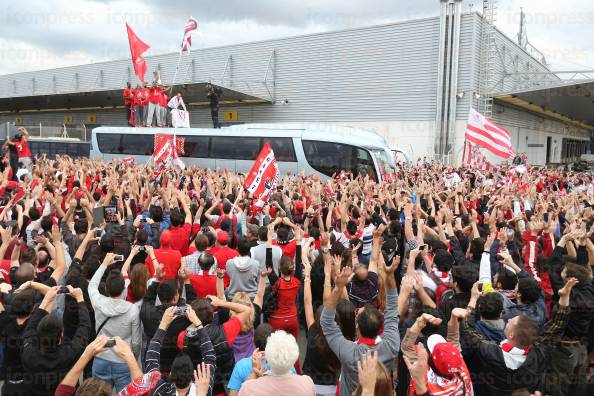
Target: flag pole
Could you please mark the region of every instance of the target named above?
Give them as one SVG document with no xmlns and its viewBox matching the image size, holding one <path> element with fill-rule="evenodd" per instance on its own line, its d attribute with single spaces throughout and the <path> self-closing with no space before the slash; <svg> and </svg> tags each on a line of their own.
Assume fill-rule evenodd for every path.
<svg viewBox="0 0 594 396">
<path fill-rule="evenodd" d="M 181 60 L 182 54 L 183 56 L 183 52 L 184 51 L 180 50 L 176 67 L 173 80 L 171 84 L 172 86 L 175 85 L 176 80 L 178 73 Z"/>
<path fill-rule="evenodd" d="M 233 213 L 237 204 L 239 200 L 242 196 L 244 192 L 244 188 L 242 184 L 241 187 L 241 188 L 232 206 L 231 213 Z"/>
</svg>

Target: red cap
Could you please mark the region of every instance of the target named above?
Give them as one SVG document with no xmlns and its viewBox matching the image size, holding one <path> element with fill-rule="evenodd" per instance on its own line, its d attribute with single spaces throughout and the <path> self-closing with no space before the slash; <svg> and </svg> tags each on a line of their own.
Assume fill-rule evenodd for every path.
<svg viewBox="0 0 594 396">
<path fill-rule="evenodd" d="M 225 231 L 218 231 L 217 234 L 217 242 L 220 244 L 227 244 L 229 241 L 229 236 L 227 232 Z"/>
<path fill-rule="evenodd" d="M 464 361 L 459 350 L 451 343 L 447 342 L 441 335 L 435 334 L 429 337 L 427 341 L 427 345 L 430 351 L 433 362 L 435 367 L 440 374 L 443 375 L 455 374 L 464 371 L 463 367 Z"/>
<path fill-rule="evenodd" d="M 18 186 L 18 182 L 14 181 L 7 182 L 6 189 L 11 190 L 16 189 Z"/>
</svg>

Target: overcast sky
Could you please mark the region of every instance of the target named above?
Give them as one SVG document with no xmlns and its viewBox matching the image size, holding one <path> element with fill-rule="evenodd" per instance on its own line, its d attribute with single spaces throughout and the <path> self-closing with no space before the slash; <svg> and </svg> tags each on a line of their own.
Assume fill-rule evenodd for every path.
<svg viewBox="0 0 594 396">
<path fill-rule="evenodd" d="M 433 16 L 439 13 L 439 0 L 340 0 L 179 0 L 175 2 L 159 0 L 19 0 L 4 3 L 0 17 L 0 74 L 28 71 L 125 58 L 130 55 L 124 24 L 127 20 L 139 36 L 152 47 L 147 55 L 178 51 L 184 24 L 191 14 L 198 20 L 199 28 L 193 39 L 195 48 L 207 47 L 318 32 Z M 543 52 L 554 70 L 594 69 L 594 0 L 499 0 L 497 26 L 515 40 L 519 25 L 519 12 L 522 5 L 527 15 L 529 39 L 532 44 Z M 482 0 L 464 0 L 464 9 L 481 7 Z"/>
</svg>

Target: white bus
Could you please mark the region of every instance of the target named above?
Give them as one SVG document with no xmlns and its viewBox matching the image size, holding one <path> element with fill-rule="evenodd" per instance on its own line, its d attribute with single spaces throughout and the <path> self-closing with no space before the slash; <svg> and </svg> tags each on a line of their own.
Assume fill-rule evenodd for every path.
<svg viewBox="0 0 594 396">
<path fill-rule="evenodd" d="M 298 174 L 302 171 L 306 174 L 316 174 L 326 179 L 343 170 L 358 175 L 368 175 L 375 180 L 383 180 L 395 172 L 395 163 L 389 147 L 382 137 L 372 132 L 348 127 L 311 124 L 242 124 L 219 129 L 205 128 L 154 128 L 98 127 L 92 130 L 90 157 L 105 160 L 116 158 L 133 157 L 137 163 L 143 163 L 150 160 L 154 149 L 154 133 L 174 134 L 185 139 L 183 160 L 186 165 L 196 165 L 201 167 L 227 169 L 234 172 L 247 173 L 251 168 L 263 145 L 268 142 L 273 149 L 281 174 Z"/>
</svg>

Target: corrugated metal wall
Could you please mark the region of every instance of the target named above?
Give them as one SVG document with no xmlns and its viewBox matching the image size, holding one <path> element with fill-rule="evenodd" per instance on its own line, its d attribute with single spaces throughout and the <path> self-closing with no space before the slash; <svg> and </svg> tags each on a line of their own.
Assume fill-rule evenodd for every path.
<svg viewBox="0 0 594 396">
<path fill-rule="evenodd" d="M 438 39 L 438 17 L 377 26 L 193 51 L 194 70 L 190 67 L 189 78 L 194 81 L 221 79 L 228 57 L 233 56 L 225 77 L 230 79 L 225 83 L 240 91 L 264 95 L 265 89 L 260 82 L 264 79 L 272 50 L 276 50 L 276 99 L 290 101 L 287 106 L 240 106 L 240 121 L 284 122 L 289 121 L 331 121 L 430 120 L 434 119 Z M 6 97 L 31 94 L 31 80 L 35 79 L 35 94 L 54 93 L 54 75 L 56 91 L 77 91 L 122 87 L 128 77 L 129 60 L 125 60 L 5 76 L 0 77 L 0 94 Z M 177 53 L 147 58 L 149 72 L 159 65 L 164 82 L 172 80 L 177 59 Z M 194 111 L 192 122 L 198 123 L 205 118 L 206 111 Z M 100 122 L 111 123 L 117 119 L 98 112 Z M 189 59 L 183 58 L 180 74 L 185 74 Z M 52 119 L 46 112 L 41 118 Z M 99 86 L 103 70 L 103 87 Z"/>
</svg>

